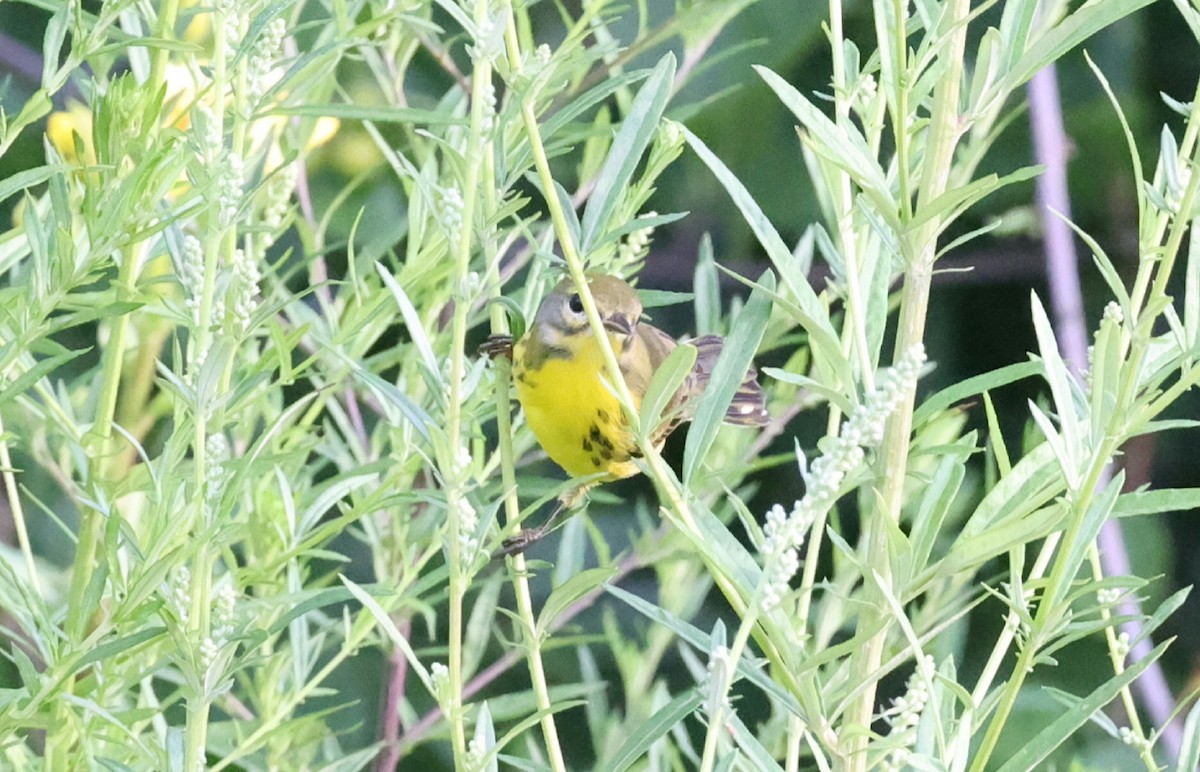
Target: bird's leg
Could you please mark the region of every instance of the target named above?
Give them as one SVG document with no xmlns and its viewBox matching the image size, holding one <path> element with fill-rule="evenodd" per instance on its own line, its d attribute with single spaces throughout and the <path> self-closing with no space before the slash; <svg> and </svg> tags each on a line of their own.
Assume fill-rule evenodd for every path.
<svg viewBox="0 0 1200 772">
<path fill-rule="evenodd" d="M 502 356 L 512 360 L 513 343 L 513 339 L 511 335 L 497 334 L 493 334 L 488 337 L 483 344 L 478 347 L 478 353 L 493 359 Z"/>
<path fill-rule="evenodd" d="M 585 497 L 589 485 L 584 485 L 563 493 L 559 498 L 557 506 L 545 523 L 538 527 L 522 529 L 518 534 L 503 541 L 500 549 L 493 553 L 492 558 L 497 559 L 522 552 L 552 531 L 555 522 L 563 512 L 576 507 Z"/>
</svg>

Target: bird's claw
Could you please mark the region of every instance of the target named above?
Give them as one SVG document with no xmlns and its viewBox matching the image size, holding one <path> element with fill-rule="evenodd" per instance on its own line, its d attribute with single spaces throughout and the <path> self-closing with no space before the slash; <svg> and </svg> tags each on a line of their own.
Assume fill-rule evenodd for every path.
<svg viewBox="0 0 1200 772">
<path fill-rule="evenodd" d="M 501 547 L 492 554 L 492 559 L 497 560 L 511 555 L 515 555 L 523 552 L 530 546 L 545 536 L 549 529 L 545 526 L 537 528 L 527 528 L 522 530 L 516 535 L 503 540 Z"/>
<path fill-rule="evenodd" d="M 493 359 L 502 356 L 511 360 L 513 352 L 513 340 L 511 335 L 495 334 L 490 336 L 479 346 L 478 353 L 483 356 Z"/>
</svg>

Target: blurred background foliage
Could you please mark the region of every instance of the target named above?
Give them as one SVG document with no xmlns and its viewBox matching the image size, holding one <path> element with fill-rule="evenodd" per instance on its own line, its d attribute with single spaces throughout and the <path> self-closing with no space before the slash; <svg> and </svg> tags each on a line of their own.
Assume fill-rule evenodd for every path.
<svg viewBox="0 0 1200 772">
<path fill-rule="evenodd" d="M 667 114 L 692 129 L 743 182 L 789 244 L 820 216 L 798 149 L 793 117 L 749 66 L 766 64 L 806 94 L 828 90 L 828 45 L 822 29 L 825 3 L 762 0 L 746 4 L 715 42 L 691 83 L 673 100 Z M 1031 182 L 1007 187 L 967 214 L 943 242 L 999 217 L 1002 227 L 949 255 L 935 281 L 926 344 L 936 370 L 920 385 L 924 394 L 977 373 L 1024 359 L 1035 348 L 1028 293 L 1045 294 L 1045 277 Z M 1120 128 L 1099 85 L 1077 49 L 1058 64 L 1066 127 L 1076 146 L 1070 169 L 1073 220 L 1097 239 L 1130 277 L 1137 258 L 1132 174 Z M 1159 94 L 1186 101 L 1200 72 L 1200 55 L 1170 2 L 1160 2 L 1092 38 L 1085 48 L 1111 82 L 1145 157 L 1157 157 L 1158 128 L 1172 116 Z M 657 230 L 641 286 L 688 291 L 701 238 L 711 233 L 718 262 L 742 274 L 756 276 L 767 264 L 748 228 L 703 163 L 686 151 L 662 178 L 651 206 L 659 212 L 689 212 L 687 217 Z M 315 211 L 322 213 L 353 184 L 350 194 L 333 213 L 330 242 L 354 235 L 358 246 L 385 250 L 398 239 L 405 202 L 400 185 L 362 126 L 344 120 L 329 142 L 313 154 L 308 168 Z M 1178 512 L 1168 516 L 1123 519 L 1136 575 L 1159 578 L 1149 586 L 1150 609 L 1174 590 L 1200 581 L 1198 512 Z M 14 115 L 39 84 L 41 39 L 53 1 L 0 3 L 0 98 L 7 113 Z M 1191 487 L 1200 482 L 1200 459 L 1186 434 L 1145 436 L 1127 446 L 1124 461 L 1130 486 Z M 347 748 L 369 744 L 374 738 L 385 661 L 377 649 L 365 649 L 344 667 L 335 685 L 362 696 L 360 704 L 343 707 L 334 723 L 345 728 Z M 1200 596 L 1194 595 L 1158 634 L 1180 636 L 1162 661 L 1178 695 L 1200 679 Z M 411 69 L 405 92 L 410 106 L 432 108 L 450 81 L 445 69 L 423 50 Z M 1004 173 L 1032 162 L 1028 125 L 1020 118 L 1005 131 L 980 171 Z M 1037 673 L 1065 688 L 1090 683 L 1103 649 L 1099 642 L 1079 644 L 1079 656 L 1062 657 L 1058 668 Z M 42 131 L 26 131 L 0 160 L 0 180 L 43 162 Z M 801 484 L 792 464 L 783 473 L 759 475 L 758 510 L 799 497 Z M 71 563 L 71 544 L 55 525 L 34 522 L 33 541 L 39 554 L 65 569 Z M 350 102 L 382 102 L 364 71 L 347 59 L 339 78 Z M 1038 383 L 1024 382 L 994 395 L 1000 416 L 1023 415 L 1026 400 L 1037 397 Z M 602 603 L 575 621 L 584 631 L 598 631 L 608 616 L 617 624 L 644 625 L 626 610 Z M 542 1 L 533 8 L 536 38 L 553 44 L 563 32 L 555 4 Z M 867 41 L 873 37 L 870 3 L 847 2 L 846 37 Z M 973 638 L 985 642 L 1002 621 L 1000 604 L 984 602 L 972 617 Z M 1083 265 L 1088 316 L 1092 327 L 1108 297 L 1098 275 Z M 553 684 L 574 681 L 578 664 L 569 649 L 546 654 Z M 1048 698 L 1023 705 L 1013 727 L 1038 725 L 1059 708 Z M 693 325 L 685 310 L 667 309 L 655 322 L 678 335 Z M 613 486 L 614 498 L 654 497 L 642 479 Z M 633 57 L 629 66 L 648 66 L 679 40 L 672 38 Z M 1101 739 L 1095 747 L 1064 749 L 1107 770 Z M 674 0 L 646 0 L 651 20 L 664 21 L 674 12 Z M 604 521 L 602 495 L 592 514 L 616 541 L 624 538 L 621 521 Z M 494 687 L 498 693 L 523 688 L 525 673 L 516 667 Z M 794 430 L 802 439 L 820 435 L 819 418 L 799 418 Z M 1192 392 L 1177 404 L 1175 415 L 1200 415 L 1200 396 Z M 82 87 L 78 80 L 55 96 L 56 110 L 68 109 Z M 611 28 L 618 37 L 634 38 L 637 22 L 633 13 Z M 584 732 L 583 722 L 570 720 L 576 709 L 559 723 L 570 752 L 572 731 Z M 450 763 L 432 747 L 408 759 L 408 763 Z M 981 405 L 967 405 L 968 427 L 986 430 Z M 354 581 L 371 581 L 368 559 L 347 567 Z M 329 255 L 334 279 L 344 276 L 346 252 Z M 11 221 L 20 198 L 0 202 L 0 220 Z M 469 65 L 461 40 L 449 46 L 461 70 Z M 1009 442 L 1018 446 L 1027 426 L 1005 425 Z M 348 538 L 336 545 L 354 559 L 363 546 Z M 403 144 L 406 127 L 384 126 L 388 139 Z M 0 519 L 0 537 L 14 544 L 8 517 Z M 339 697 L 312 700 L 312 709 L 342 704 Z M 554 540 L 533 549 L 533 556 L 553 556 Z M 667 656 L 684 683 L 688 678 L 678 657 Z M 791 438 L 784 436 L 771 451 L 790 452 Z M 767 352 L 759 363 L 779 365 L 780 354 Z M 652 568 L 632 579 L 653 582 Z M 999 3 L 984 15 L 999 18 Z M 668 459 L 678 459 L 678 448 L 668 448 Z M 570 755 L 580 769 L 588 760 Z M 618 663 L 600 662 L 602 672 Z"/>
</svg>

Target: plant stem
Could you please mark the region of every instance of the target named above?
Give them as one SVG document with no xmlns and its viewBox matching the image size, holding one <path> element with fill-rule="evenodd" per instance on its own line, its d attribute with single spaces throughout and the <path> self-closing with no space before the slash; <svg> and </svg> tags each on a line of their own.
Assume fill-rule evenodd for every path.
<svg viewBox="0 0 1200 772">
<path fill-rule="evenodd" d="M 522 626 L 524 648 L 537 708 L 543 714 L 540 723 L 551 766 L 557 772 L 565 772 L 566 767 L 554 717 L 541 651 L 542 637 L 538 632 L 524 553 L 518 553 L 508 558 L 507 563 Z M 495 403 L 501 474 L 504 496 L 505 521 L 508 525 L 520 519 L 520 506 L 517 494 L 510 397 L 511 361 L 501 356 L 496 361 Z M 483 189 L 485 205 L 490 213 L 495 210 L 495 172 L 494 151 L 489 140 L 483 166 L 485 183 Z M 500 291 L 499 261 L 491 238 L 486 238 L 485 244 L 489 277 L 487 283 L 499 297 Z M 506 335 L 510 332 L 506 315 L 499 304 L 491 304 L 490 323 L 493 334 Z"/>
<path fill-rule="evenodd" d="M 286 699 L 281 702 L 273 715 L 263 717 L 256 729 L 252 732 L 230 752 L 211 767 L 211 772 L 219 772 L 257 749 L 274 732 L 293 717 L 293 712 L 308 699 L 343 662 L 356 652 L 366 639 L 374 633 L 375 625 L 370 614 L 360 614 L 351 632 L 335 655 L 331 656 L 318 672 Z"/>
<path fill-rule="evenodd" d="M 31 548 L 22 505 L 20 499 L 13 465 L 7 440 L 3 436 L 5 431 L 2 419 L 0 416 L 0 473 L 3 477 L 4 485 L 9 507 L 17 533 L 18 542 L 30 583 L 36 595 L 41 596 L 42 592 L 39 576 Z"/>
<path fill-rule="evenodd" d="M 1071 205 L 1067 182 L 1068 140 L 1064 128 L 1055 66 L 1053 62 L 1034 75 L 1028 86 L 1031 127 L 1037 161 L 1046 168 L 1036 182 L 1055 330 L 1066 359 L 1076 377 L 1087 369 L 1087 331 L 1074 237 L 1070 229 Z M 1180 740 L 1178 728 L 1170 722 L 1174 699 L 1162 673 L 1161 664 L 1155 661 L 1133 685 L 1141 692 L 1152 720 L 1163 726 L 1165 743 L 1172 758 L 1177 757 Z M 1122 526 L 1117 519 L 1109 519 L 1102 527 L 1097 543 L 1088 548 L 1095 578 L 1099 581 L 1105 573 L 1116 576 L 1130 573 Z M 1138 644 L 1131 653 L 1135 661 L 1149 654 L 1154 643 L 1142 633 L 1142 609 L 1135 595 L 1122 601 L 1121 615 L 1129 619 L 1122 627 Z M 1127 685 L 1120 690 L 1133 730 L 1144 740 L 1144 734 L 1133 699 L 1131 687 Z M 1124 671 L 1124 658 L 1118 653 L 1116 632 L 1111 625 L 1105 632 L 1114 671 L 1118 675 Z M 1152 758 L 1148 743 L 1138 746 L 1144 760 Z M 1109 607 L 1101 606 L 1101 616 L 1107 620 L 1111 618 Z M 1110 480 L 1107 471 L 1098 482 L 1102 489 Z"/>
<path fill-rule="evenodd" d="M 865 310 L 861 292 L 858 241 L 854 226 L 854 191 L 850 174 L 841 167 L 834 169 L 837 179 L 837 189 L 834 203 L 839 246 L 845 263 L 846 285 L 845 313 L 846 323 L 850 327 L 853 354 L 857 356 L 860 377 L 865 391 L 874 389 L 874 370 L 866 335 Z M 830 0 L 831 40 L 833 67 L 835 117 L 839 126 L 849 125 L 850 94 L 846 92 L 841 0 Z"/>
<path fill-rule="evenodd" d="M 214 561 L 213 547 L 205 537 L 194 555 L 190 616 L 194 650 L 193 660 L 199 664 L 194 676 L 198 692 L 188 696 L 185 732 L 185 768 L 190 772 L 204 768 L 211 696 L 208 692 L 208 664 L 198 653 L 211 634 L 211 580 Z M 205 220 L 212 237 L 205 242 L 203 284 L 188 364 L 190 373 L 197 384 L 201 383 L 204 366 L 212 349 L 217 274 L 223 252 L 237 235 L 232 228 L 221 221 L 222 202 L 209 199 Z M 213 519 L 209 501 L 207 440 L 211 428 L 220 428 L 222 424 L 209 414 L 217 397 L 197 389 L 194 408 L 192 448 L 194 472 L 193 482 L 195 507 L 193 531 L 198 534 L 209 534 Z M 226 105 L 225 94 L 230 81 L 227 58 L 226 14 L 219 5 L 213 9 L 213 60 L 211 90 L 212 135 L 223 138 L 225 134 Z M 215 166 L 226 162 L 222 138 L 221 147 L 202 147 L 208 163 Z"/>
<path fill-rule="evenodd" d="M 483 163 L 486 144 L 483 127 L 486 91 L 492 80 L 492 64 L 485 54 L 474 56 L 474 67 L 471 80 L 471 104 L 470 127 L 467 139 L 465 177 L 463 181 L 461 222 L 457 242 L 452 245 L 455 264 L 451 279 L 454 296 L 454 307 L 451 325 L 451 361 L 445 452 L 447 457 L 440 461 L 446 483 L 448 525 L 449 595 L 449 635 L 448 648 L 449 694 L 447 710 L 456 765 L 464 770 L 468 766 L 462 675 L 463 604 L 470 579 L 468 556 L 463 555 L 462 542 L 465 535 L 462 522 L 467 470 L 460 468 L 459 449 L 462 445 L 462 383 L 465 375 L 466 339 L 471 299 L 460 294 L 470 270 L 472 248 L 476 225 L 476 211 L 480 185 L 480 168 Z M 481 29 L 488 21 L 488 5 L 486 0 L 476 0 L 474 7 L 474 23 Z M 484 41 L 475 41 L 481 47 Z"/>
<path fill-rule="evenodd" d="M 930 206 L 947 188 L 954 150 L 961 132 L 958 112 L 969 7 L 969 0 L 953 0 L 947 4 L 940 32 L 948 38 L 938 57 L 946 63 L 935 89 L 917 203 L 918 213 Z M 887 530 L 899 521 L 904 499 L 915 392 L 909 392 L 887 423 L 883 447 L 877 468 L 882 479 L 881 504 L 870 524 L 865 545 L 866 564 L 874 569 L 882 583 L 892 582 Z M 902 236 L 902 249 L 907 265 L 893 359 L 898 359 L 923 340 L 940 216 L 933 216 L 922 226 Z M 865 685 L 859 699 L 848 714 L 847 723 L 862 728 L 862 733 L 849 733 L 848 762 L 853 770 L 865 770 L 868 760 L 865 752 L 874 708 L 878 674 L 889 627 L 882 624 L 851 662 L 851 673 Z M 878 586 L 867 580 L 866 589 L 867 602 L 858 621 L 859 630 L 872 628 L 886 611 Z M 901 140 L 907 136 L 908 113 L 897 111 L 892 120 L 900 123 L 892 128 L 897 138 L 897 157 L 902 173 L 908 164 L 901 154 Z M 901 33 L 894 35 L 891 44 L 902 52 L 907 50 L 902 21 L 907 3 L 896 3 Z M 901 186 L 901 207 L 907 207 L 911 198 Z M 905 94 L 904 83 L 897 83 L 898 94 Z"/>
<path fill-rule="evenodd" d="M 1125 672 L 1125 658 L 1121 651 L 1115 626 L 1111 623 L 1112 615 L 1108 605 L 1102 605 L 1100 610 L 1101 617 L 1108 623 L 1104 631 L 1110 661 L 1115 675 L 1119 676 Z M 1146 740 L 1146 735 L 1137 711 L 1137 706 L 1130 688 L 1127 684 L 1120 691 L 1120 696 L 1131 731 L 1142 741 Z M 1159 767 L 1154 758 L 1151 745 L 1147 742 L 1133 743 L 1148 772 L 1157 772 Z M 1095 581 L 1101 581 L 1105 573 L 1097 546 L 1094 541 L 1088 548 L 1088 559 Z"/>
<path fill-rule="evenodd" d="M 757 613 L 761 599 L 761 592 L 756 592 L 752 598 L 746 611 L 742 614 L 740 623 L 732 645 L 727 652 L 727 671 L 721 674 L 723 678 L 719 690 L 710 691 L 711 702 L 708 706 L 710 714 L 706 733 L 701 766 L 701 772 L 712 772 L 716 758 L 716 751 L 722 736 L 725 732 L 726 697 L 736 674 L 737 666 L 757 619 Z"/>
<path fill-rule="evenodd" d="M 1059 601 L 1073 577 L 1065 576 L 1071 546 L 1078 540 L 1080 530 L 1098 480 L 1107 465 L 1107 460 L 1116 449 L 1116 443 L 1110 439 L 1103 442 L 1099 451 L 1093 455 L 1089 471 L 1072 505 L 1070 521 L 1062 534 L 1061 546 L 1038 602 L 1038 608 L 1032 622 L 1029 638 L 1021 648 L 1013 671 L 1005 686 L 999 703 L 972 763 L 971 772 L 982 772 L 991 756 L 1019 695 L 1027 675 L 1032 669 L 1037 652 L 1041 644 L 1040 634 L 1051 627 L 1050 616 L 1059 612 Z"/>
</svg>

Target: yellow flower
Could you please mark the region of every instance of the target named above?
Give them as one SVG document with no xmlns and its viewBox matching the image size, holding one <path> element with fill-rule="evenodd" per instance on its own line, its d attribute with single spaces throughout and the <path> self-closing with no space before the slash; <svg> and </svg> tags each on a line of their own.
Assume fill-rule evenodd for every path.
<svg viewBox="0 0 1200 772">
<path fill-rule="evenodd" d="M 52 113 L 47 120 L 46 134 L 53 147 L 67 163 L 75 165 L 91 165 L 96 163 L 95 153 L 92 143 L 92 114 L 91 109 L 76 100 L 68 100 L 66 110 Z M 80 137 L 85 157 L 79 158 L 75 135 Z"/>
</svg>

